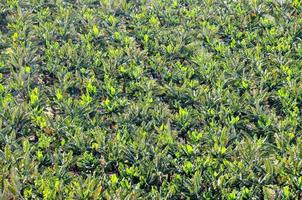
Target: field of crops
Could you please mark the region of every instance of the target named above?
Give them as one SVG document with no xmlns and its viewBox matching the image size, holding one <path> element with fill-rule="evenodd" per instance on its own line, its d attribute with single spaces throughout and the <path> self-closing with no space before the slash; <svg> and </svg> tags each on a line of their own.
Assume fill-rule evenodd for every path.
<svg viewBox="0 0 302 200">
<path fill-rule="evenodd" d="M 79 0 L 0 0 L 0 199 L 44 199 L 48 200 L 65 199 L 227 199 L 302 199 L 302 5 L 301 0 Z"/>
</svg>

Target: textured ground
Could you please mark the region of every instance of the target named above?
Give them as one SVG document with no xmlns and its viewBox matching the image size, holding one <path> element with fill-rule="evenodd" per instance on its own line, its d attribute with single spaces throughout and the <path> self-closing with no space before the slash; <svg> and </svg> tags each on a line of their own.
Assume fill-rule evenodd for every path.
<svg viewBox="0 0 302 200">
<path fill-rule="evenodd" d="M 208 0 L 120 1 L 100 0 L 55 1 L 39 0 L 0 0 L 0 199 L 212 199 L 299 199 L 302 191 L 302 142 L 301 137 L 302 79 L 302 1 L 253 0 L 225 1 Z"/>
</svg>

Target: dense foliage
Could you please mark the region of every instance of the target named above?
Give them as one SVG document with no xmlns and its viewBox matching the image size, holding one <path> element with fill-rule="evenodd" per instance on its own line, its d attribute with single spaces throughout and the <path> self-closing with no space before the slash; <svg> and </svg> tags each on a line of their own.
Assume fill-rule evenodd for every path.
<svg viewBox="0 0 302 200">
<path fill-rule="evenodd" d="M 0 199 L 210 199 L 300 199 L 302 190 L 302 126 L 301 122 L 302 94 L 302 4 L 300 0 L 242 0 L 238 1 L 206 0 L 135 0 L 131 1 L 123 0 L 0 0 L 0 11 Z"/>
</svg>

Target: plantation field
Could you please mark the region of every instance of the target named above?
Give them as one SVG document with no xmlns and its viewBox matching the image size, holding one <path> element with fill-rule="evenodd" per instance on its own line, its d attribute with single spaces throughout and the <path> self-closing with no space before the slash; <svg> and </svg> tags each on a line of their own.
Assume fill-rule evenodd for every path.
<svg viewBox="0 0 302 200">
<path fill-rule="evenodd" d="M 302 185 L 302 1 L 296 0 L 67 0 L 0 0 L 0 199 L 44 199 L 48 200 L 67 199 L 206 199 L 301 199 Z"/>
</svg>

